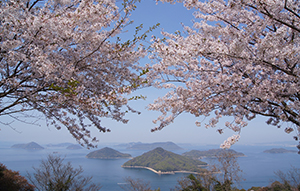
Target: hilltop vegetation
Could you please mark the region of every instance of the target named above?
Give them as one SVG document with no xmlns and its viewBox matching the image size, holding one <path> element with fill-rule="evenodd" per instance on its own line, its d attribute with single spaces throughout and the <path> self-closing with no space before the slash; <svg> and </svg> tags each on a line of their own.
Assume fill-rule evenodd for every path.
<svg viewBox="0 0 300 191">
<path fill-rule="evenodd" d="M 194 150 L 187 152 L 186 152 L 181 155 L 186 156 L 195 159 L 199 159 L 207 157 L 209 158 L 217 156 L 225 152 L 229 152 L 234 154 L 237 157 L 246 156 L 243 153 L 235 151 L 236 150 L 230 149 L 225 149 L 227 150 L 221 149 L 209 149 L 211 150 L 204 151 Z"/>
<path fill-rule="evenodd" d="M 198 160 L 194 160 L 184 156 L 179 155 L 169 151 L 167 151 L 160 147 L 159 147 L 144 154 L 142 155 L 134 158 L 123 164 L 123 167 L 148 167 L 154 169 L 154 170 L 164 172 L 181 171 L 200 172 L 204 170 L 199 167 L 201 165 L 207 165 L 207 163 Z"/>
<path fill-rule="evenodd" d="M 11 147 L 12 148 L 16 148 L 30 150 L 41 150 L 45 148 L 41 146 L 35 142 L 29 142 L 31 143 L 23 144 L 16 144 Z"/>
<path fill-rule="evenodd" d="M 106 148 L 102 148 L 102 149 L 91 152 L 85 157 L 89 158 L 106 159 L 126 158 L 130 158 L 131 156 L 130 154 L 122 153 L 111 148 L 105 147 Z"/>
</svg>

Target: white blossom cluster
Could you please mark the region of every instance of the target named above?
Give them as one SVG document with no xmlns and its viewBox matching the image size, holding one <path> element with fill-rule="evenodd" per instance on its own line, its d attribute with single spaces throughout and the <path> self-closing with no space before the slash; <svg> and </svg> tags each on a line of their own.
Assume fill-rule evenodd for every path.
<svg viewBox="0 0 300 191">
<path fill-rule="evenodd" d="M 129 16 L 134 7 L 135 0 L 125 2 L 122 7 L 116 6 L 115 1 L 105 0 L 50 0 L 44 1 L 38 0 L 30 1 L 10 0 L 0 2 L 0 112 L 0 116 L 11 116 L 17 119 L 14 115 L 20 112 L 29 112 L 33 110 L 37 110 L 45 115 L 49 124 L 53 125 L 58 129 L 65 125 L 70 132 L 79 142 L 88 146 L 93 146 L 90 140 L 95 141 L 90 134 L 89 126 L 94 125 L 102 132 L 109 131 L 100 124 L 100 119 L 106 117 L 126 123 L 124 116 L 127 111 L 120 108 L 124 105 L 128 105 L 124 95 L 136 89 L 143 83 L 143 79 L 138 75 L 141 71 L 138 63 L 139 59 L 147 55 L 144 47 L 139 45 L 140 37 L 129 40 L 123 41 L 117 37 L 126 25 L 130 23 Z M 128 106 L 127 110 L 134 111 Z"/>
<path fill-rule="evenodd" d="M 225 143 L 221 144 L 221 145 L 220 147 L 224 149 L 228 149 L 239 140 L 240 136 L 241 135 L 234 135 L 228 138 L 228 139 L 223 142 Z"/>
<path fill-rule="evenodd" d="M 149 58 L 157 60 L 156 64 L 150 65 L 149 82 L 159 88 L 170 88 L 169 92 L 163 97 L 157 99 L 154 103 L 149 105 L 149 109 L 159 111 L 163 114 L 156 121 L 160 121 L 160 125 L 152 130 L 161 129 L 173 121 L 180 113 L 187 112 L 196 116 L 211 116 L 211 120 L 207 123 L 205 127 L 216 127 L 219 120 L 222 116 L 234 116 L 234 121 L 225 123 L 225 127 L 239 133 L 247 124 L 247 120 L 251 120 L 260 115 L 268 117 L 267 123 L 280 127 L 283 123 L 288 126 L 286 133 L 296 129 L 295 140 L 299 139 L 300 111 L 300 1 L 294 0 L 209 0 L 204 2 L 199 0 L 166 0 L 160 0 L 168 3 L 183 2 L 186 9 L 195 9 L 194 15 L 195 19 L 193 27 L 185 27 L 183 33 L 174 34 L 163 32 L 165 39 L 153 38 L 153 55 Z M 226 147 L 236 141 L 236 136 L 230 141 L 225 143 Z M 222 127 L 218 132 L 222 132 Z"/>
</svg>

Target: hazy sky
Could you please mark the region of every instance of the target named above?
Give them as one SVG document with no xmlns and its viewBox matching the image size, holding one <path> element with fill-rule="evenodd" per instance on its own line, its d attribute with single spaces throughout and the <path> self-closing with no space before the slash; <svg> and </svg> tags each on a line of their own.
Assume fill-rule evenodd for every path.
<svg viewBox="0 0 300 191">
<path fill-rule="evenodd" d="M 153 88 L 150 88 L 137 91 L 134 95 L 141 95 L 148 96 L 146 100 L 133 101 L 132 107 L 142 112 L 142 115 L 132 114 L 128 114 L 127 117 L 131 121 L 127 124 L 118 123 L 108 119 L 103 119 L 103 123 L 113 131 L 109 133 L 100 133 L 92 128 L 92 136 L 96 136 L 99 140 L 99 145 L 106 143 L 137 142 L 137 141 L 146 142 L 156 142 L 171 141 L 177 143 L 208 144 L 214 144 L 219 145 L 230 136 L 235 133 L 230 130 L 225 130 L 225 133 L 221 135 L 216 132 L 218 128 L 210 129 L 206 129 L 202 126 L 198 128 L 195 124 L 196 119 L 200 121 L 204 118 L 198 119 L 188 114 L 184 114 L 178 117 L 174 123 L 164 128 L 163 130 L 152 133 L 149 131 L 156 125 L 151 122 L 161 113 L 145 110 L 147 104 L 152 102 L 157 96 L 163 96 L 164 91 L 156 90 Z M 138 6 L 132 17 L 135 22 L 132 26 L 137 26 L 142 23 L 147 28 L 159 22 L 162 26 L 152 34 L 160 37 L 160 31 L 174 32 L 182 29 L 181 23 L 191 26 L 193 21 L 192 11 L 187 11 L 182 4 L 171 5 L 159 3 L 157 6 L 153 0 L 144 0 L 136 6 Z M 67 142 L 77 143 L 66 129 L 57 130 L 53 127 L 47 127 L 45 121 L 39 121 L 40 126 L 30 125 L 16 122 L 12 124 L 15 130 L 8 126 L 4 126 L 0 124 L 0 141 L 19 143 L 25 143 L 34 141 L 40 144 Z M 297 144 L 292 139 L 292 135 L 285 134 L 283 129 L 278 129 L 273 126 L 269 126 L 265 123 L 266 119 L 261 117 L 249 123 L 247 127 L 242 130 L 240 141 L 236 144 L 253 144 L 275 142 L 282 142 L 287 141 L 291 144 Z M 0 120 L 5 121 L 11 121 L 11 119 L 1 117 Z M 219 127 L 223 127 L 224 123 L 219 123 Z M 142 62 L 149 62 L 147 60 Z"/>
</svg>

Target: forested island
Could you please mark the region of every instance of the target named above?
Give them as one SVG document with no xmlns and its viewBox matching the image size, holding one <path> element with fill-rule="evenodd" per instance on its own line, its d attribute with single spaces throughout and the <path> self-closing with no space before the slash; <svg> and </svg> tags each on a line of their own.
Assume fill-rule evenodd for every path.
<svg viewBox="0 0 300 191">
<path fill-rule="evenodd" d="M 138 150 L 152 150 L 158 147 L 160 147 L 166 150 L 183 150 L 183 148 L 179 147 L 179 146 L 172 142 L 163 142 L 147 143 L 143 143 L 137 142 L 139 143 L 132 144 L 125 149 Z"/>
<path fill-rule="evenodd" d="M 195 159 L 208 158 L 212 158 L 221 154 L 225 152 L 227 152 L 231 153 L 235 155 L 235 157 L 241 157 L 246 156 L 243 153 L 235 151 L 236 150 L 230 149 L 225 149 L 227 150 L 221 149 L 211 149 L 206 151 L 192 150 L 188 152 L 183 153 L 182 155 L 188 157 Z"/>
<path fill-rule="evenodd" d="M 282 148 L 273 148 L 268 150 L 262 151 L 265 153 L 295 153 L 298 151 L 293 150 L 289 150 Z"/>
<path fill-rule="evenodd" d="M 123 168 L 143 168 L 148 169 L 156 173 L 161 174 L 187 173 L 198 173 L 206 171 L 205 169 L 201 168 L 201 166 L 205 166 L 208 164 L 207 163 L 197 160 L 192 159 L 184 156 L 173 153 L 174 152 L 167 151 L 160 147 L 159 147 L 152 150 L 150 151 L 132 159 L 122 165 Z"/>
<path fill-rule="evenodd" d="M 130 154 L 122 153 L 118 151 L 108 147 L 104 147 L 106 148 L 102 148 L 102 149 L 91 152 L 86 156 L 87 158 L 104 159 L 112 159 L 127 158 L 131 158 L 132 156 Z"/>
<path fill-rule="evenodd" d="M 15 144 L 10 147 L 13 148 L 24 149 L 29 150 L 41 150 L 45 148 L 41 146 L 35 142 L 29 142 L 31 143 L 23 144 Z"/>
</svg>

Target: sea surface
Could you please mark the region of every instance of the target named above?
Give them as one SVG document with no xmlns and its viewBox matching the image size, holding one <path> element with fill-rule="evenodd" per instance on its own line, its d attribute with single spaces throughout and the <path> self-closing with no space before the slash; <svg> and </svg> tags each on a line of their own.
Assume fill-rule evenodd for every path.
<svg viewBox="0 0 300 191">
<path fill-rule="evenodd" d="M 73 167 L 78 168 L 76 167 L 82 166 L 84 172 L 83 174 L 87 176 L 93 176 L 92 182 L 96 183 L 100 183 L 102 187 L 100 191 L 115 191 L 122 190 L 120 186 L 127 182 L 125 182 L 124 178 L 129 177 L 133 179 L 140 179 L 150 183 L 153 190 L 159 188 L 163 191 L 174 189 L 179 179 L 187 175 L 188 174 L 162 175 L 158 175 L 146 169 L 125 169 L 120 166 L 130 159 L 108 159 L 104 160 L 96 159 L 90 159 L 86 158 L 86 155 L 93 150 L 82 149 L 78 150 L 70 150 L 60 147 L 46 147 L 43 145 L 46 149 L 38 151 L 33 151 L 9 148 L 13 145 L 6 143 L 0 143 L 0 163 L 2 163 L 14 171 L 19 171 L 21 175 L 25 176 L 29 173 L 33 173 L 34 171 L 32 167 L 38 167 L 42 159 L 46 159 L 49 154 L 55 154 L 65 158 L 65 162 L 70 161 Z M 242 182 L 236 187 L 241 188 L 248 189 L 254 186 L 267 186 L 276 179 L 274 172 L 280 170 L 286 173 L 292 166 L 300 168 L 300 155 L 295 153 L 275 154 L 263 153 L 264 150 L 279 147 L 269 146 L 237 146 L 239 145 L 233 147 L 234 150 L 244 153 L 247 157 L 239 157 L 238 162 L 243 172 L 243 178 L 246 180 Z M 181 146 L 186 150 L 172 151 L 179 154 L 195 149 L 200 150 L 216 149 L 219 146 L 190 146 Z M 126 150 L 126 148 L 110 146 L 113 148 L 121 152 L 128 153 L 134 157 L 142 154 L 148 151 L 138 150 Z M 294 147 L 289 147 L 285 149 L 298 150 Z M 209 160 L 205 158 L 204 162 L 209 162 Z M 100 145 L 98 149 L 102 148 Z"/>
</svg>

